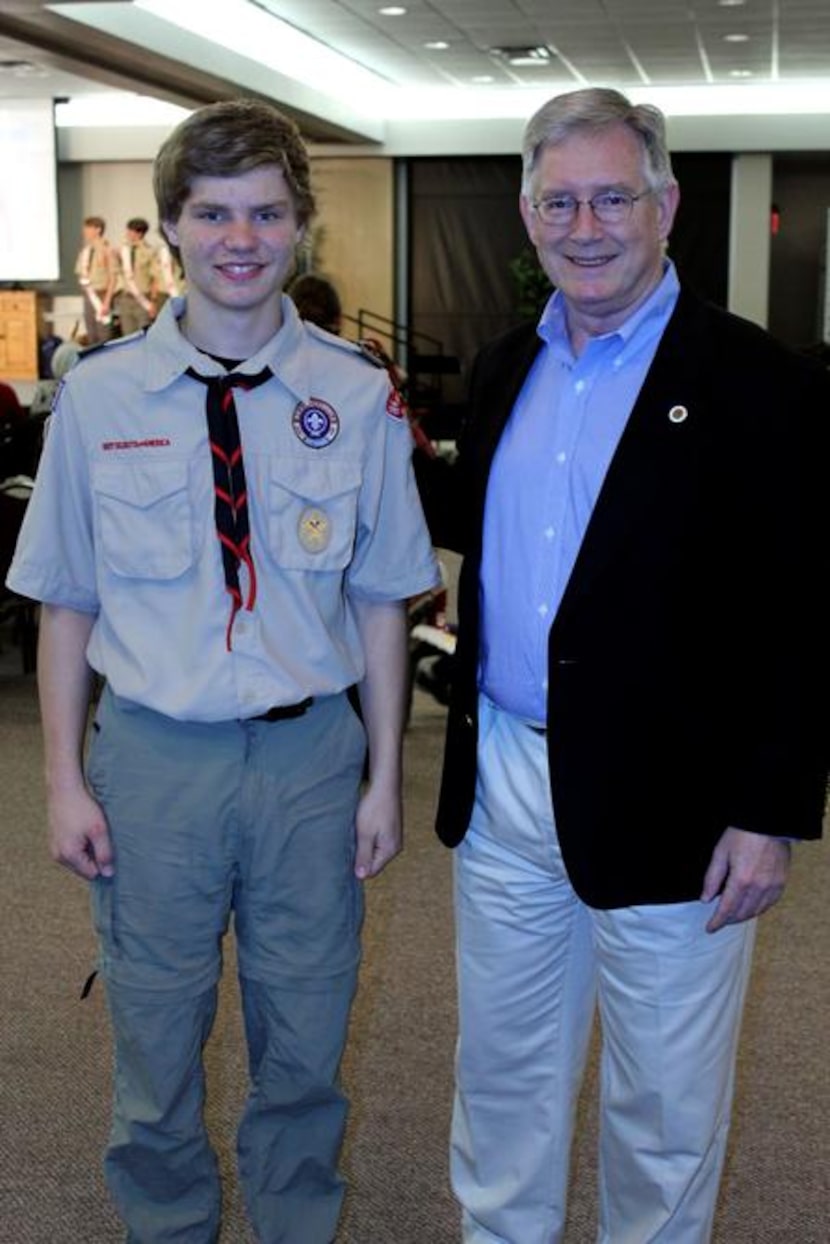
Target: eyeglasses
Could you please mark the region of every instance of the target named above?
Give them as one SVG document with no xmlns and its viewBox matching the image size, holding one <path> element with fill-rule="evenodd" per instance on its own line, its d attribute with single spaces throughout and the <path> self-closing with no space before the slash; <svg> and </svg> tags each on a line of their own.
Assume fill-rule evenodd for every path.
<svg viewBox="0 0 830 1244">
<path fill-rule="evenodd" d="M 552 195 L 532 202 L 532 206 L 544 224 L 557 227 L 570 225 L 576 219 L 579 207 L 584 204 L 590 208 L 595 219 L 604 224 L 618 224 L 624 222 L 631 216 L 635 203 L 655 192 L 651 187 L 638 194 L 633 194 L 623 190 L 610 190 L 597 193 L 588 200 L 581 200 L 570 194 Z"/>
</svg>

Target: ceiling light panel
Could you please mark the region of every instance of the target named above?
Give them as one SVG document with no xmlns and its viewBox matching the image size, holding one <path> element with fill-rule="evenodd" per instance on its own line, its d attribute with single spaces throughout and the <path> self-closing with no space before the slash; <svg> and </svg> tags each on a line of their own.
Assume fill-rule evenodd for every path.
<svg viewBox="0 0 830 1244">
<path fill-rule="evenodd" d="M 603 0 L 602 9 L 612 21 L 637 20 L 657 24 L 667 20 L 680 19 L 689 20 L 690 6 L 687 0 L 659 0 L 659 12 L 656 12 L 655 0 Z"/>
</svg>

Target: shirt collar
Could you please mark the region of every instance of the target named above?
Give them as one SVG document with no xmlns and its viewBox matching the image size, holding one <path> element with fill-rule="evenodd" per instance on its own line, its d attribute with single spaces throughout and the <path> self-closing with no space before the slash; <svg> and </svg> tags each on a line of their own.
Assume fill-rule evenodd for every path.
<svg viewBox="0 0 830 1244">
<path fill-rule="evenodd" d="M 642 304 L 616 329 L 595 339 L 604 341 L 617 338 L 625 352 L 639 346 L 641 334 L 647 326 L 664 324 L 671 314 L 680 291 L 679 281 L 674 264 L 666 258 L 662 279 Z M 545 306 L 536 331 L 544 342 L 559 353 L 565 352 L 572 358 L 572 353 L 565 315 L 565 302 L 560 290 L 555 290 Z"/>
<path fill-rule="evenodd" d="M 160 314 L 147 333 L 145 390 L 153 392 L 163 391 L 191 367 L 203 375 L 225 375 L 220 363 L 198 350 L 183 335 L 178 324 L 186 309 L 186 297 L 176 297 L 168 300 Z M 300 400 L 309 399 L 309 367 L 305 349 L 305 333 L 293 302 L 288 296 L 282 295 L 282 325 L 278 332 L 254 355 L 235 369 L 241 374 L 256 374 L 265 366 L 270 367 L 277 379 Z"/>
</svg>

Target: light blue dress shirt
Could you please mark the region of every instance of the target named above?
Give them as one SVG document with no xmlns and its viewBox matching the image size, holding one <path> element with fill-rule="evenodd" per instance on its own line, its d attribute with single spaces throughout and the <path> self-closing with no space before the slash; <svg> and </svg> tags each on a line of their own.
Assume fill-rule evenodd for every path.
<svg viewBox="0 0 830 1244">
<path fill-rule="evenodd" d="M 662 281 L 634 314 L 617 330 L 592 339 L 577 358 L 571 348 L 561 293 L 553 293 L 537 328 L 544 344 L 530 371 L 501 438 L 491 470 L 485 508 L 483 553 L 480 578 L 482 627 L 479 688 L 500 707 L 534 724 L 546 721 L 548 636 L 610 463 L 680 292 L 674 265 L 667 263 Z"/>
</svg>

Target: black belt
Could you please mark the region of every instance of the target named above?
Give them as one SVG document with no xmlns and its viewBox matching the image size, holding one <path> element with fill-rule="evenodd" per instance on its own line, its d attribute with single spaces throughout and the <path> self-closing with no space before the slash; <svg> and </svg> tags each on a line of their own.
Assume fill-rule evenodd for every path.
<svg viewBox="0 0 830 1244">
<path fill-rule="evenodd" d="M 248 719 L 248 720 L 272 722 L 302 717 L 313 703 L 313 697 L 309 697 L 295 704 L 275 706 L 263 713 Z"/>
</svg>

